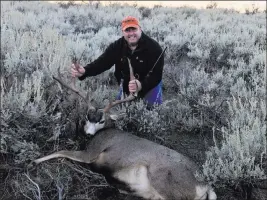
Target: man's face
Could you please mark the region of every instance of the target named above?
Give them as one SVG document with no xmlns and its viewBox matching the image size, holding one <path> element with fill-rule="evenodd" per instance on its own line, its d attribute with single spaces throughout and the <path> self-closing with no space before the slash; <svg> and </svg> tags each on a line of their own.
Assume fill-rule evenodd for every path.
<svg viewBox="0 0 267 200">
<path fill-rule="evenodd" d="M 130 46 L 134 46 L 137 45 L 138 42 L 141 36 L 141 34 L 142 32 L 140 27 L 136 28 L 134 27 L 130 27 L 128 28 L 121 32 L 123 32 L 123 35 L 125 39 L 128 43 Z"/>
</svg>

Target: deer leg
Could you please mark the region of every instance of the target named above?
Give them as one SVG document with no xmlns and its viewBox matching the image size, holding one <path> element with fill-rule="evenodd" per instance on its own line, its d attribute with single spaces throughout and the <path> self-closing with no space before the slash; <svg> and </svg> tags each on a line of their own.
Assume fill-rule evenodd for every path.
<svg viewBox="0 0 267 200">
<path fill-rule="evenodd" d="M 61 150 L 63 151 L 56 152 L 47 156 L 42 157 L 33 161 L 36 164 L 38 164 L 44 161 L 46 161 L 55 158 L 67 158 L 76 161 L 84 163 L 88 163 L 88 164 L 92 162 L 93 160 L 94 159 L 90 159 L 88 152 L 82 151 L 69 151 Z"/>
</svg>

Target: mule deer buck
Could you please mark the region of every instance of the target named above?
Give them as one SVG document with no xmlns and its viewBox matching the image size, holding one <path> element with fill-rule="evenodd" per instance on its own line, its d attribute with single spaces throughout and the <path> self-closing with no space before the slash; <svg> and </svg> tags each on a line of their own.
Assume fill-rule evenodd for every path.
<svg viewBox="0 0 267 200">
<path fill-rule="evenodd" d="M 130 194 L 141 197 L 145 199 L 170 200 L 189 199 L 205 199 L 214 200 L 217 198 L 215 193 L 211 187 L 205 183 L 197 181 L 194 174 L 198 168 L 195 163 L 185 156 L 173 150 L 166 147 L 117 129 L 109 127 L 113 120 L 116 120 L 115 115 L 109 114 L 109 109 L 114 106 L 120 103 L 133 100 L 135 96 L 131 95 L 123 100 L 118 100 L 109 104 L 102 110 L 97 110 L 93 107 L 89 106 L 88 113 L 84 130 L 86 134 L 94 135 L 87 147 L 86 151 L 69 151 L 63 150 L 35 160 L 32 162 L 36 164 L 55 158 L 67 158 L 76 161 L 89 164 L 91 170 L 104 175 L 108 183 L 118 188 L 120 192 Z M 82 96 L 79 92 L 66 84 L 60 79 L 55 77 L 61 84 L 74 91 Z M 129 67 L 131 68 L 130 60 Z"/>
</svg>

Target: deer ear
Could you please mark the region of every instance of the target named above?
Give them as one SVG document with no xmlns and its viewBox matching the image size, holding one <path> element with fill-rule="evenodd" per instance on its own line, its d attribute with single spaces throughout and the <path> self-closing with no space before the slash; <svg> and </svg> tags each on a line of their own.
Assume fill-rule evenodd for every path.
<svg viewBox="0 0 267 200">
<path fill-rule="evenodd" d="M 112 120 L 116 121 L 117 120 L 119 116 L 115 114 L 111 114 L 110 117 Z"/>
</svg>

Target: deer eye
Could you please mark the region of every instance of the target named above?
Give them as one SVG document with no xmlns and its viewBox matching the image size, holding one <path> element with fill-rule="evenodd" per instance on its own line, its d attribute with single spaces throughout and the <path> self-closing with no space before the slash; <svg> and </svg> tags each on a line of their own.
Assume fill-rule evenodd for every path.
<svg viewBox="0 0 267 200">
<path fill-rule="evenodd" d="M 106 121 L 104 120 L 102 120 L 98 123 L 101 124 L 102 124 Z"/>
</svg>

